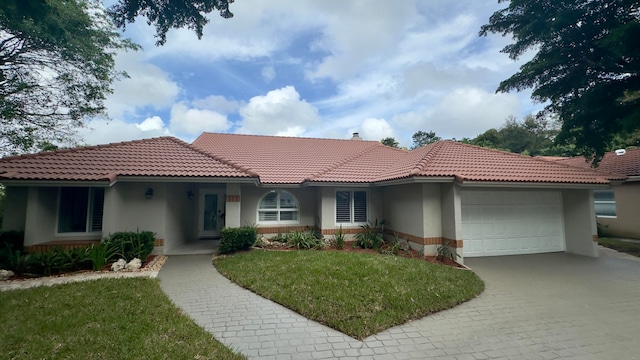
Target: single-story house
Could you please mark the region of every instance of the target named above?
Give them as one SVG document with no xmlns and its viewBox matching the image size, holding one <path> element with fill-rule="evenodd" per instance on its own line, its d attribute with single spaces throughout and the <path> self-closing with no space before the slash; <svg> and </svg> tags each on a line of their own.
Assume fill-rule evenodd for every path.
<svg viewBox="0 0 640 360">
<path fill-rule="evenodd" d="M 363 141 L 355 134 L 351 140 L 204 133 L 191 144 L 169 137 L 76 148 L 0 159 L 0 182 L 7 186 L 3 230 L 24 230 L 26 247 L 55 242 L 96 241 L 116 231 L 149 230 L 155 232 L 164 253 L 193 242 L 219 236 L 221 228 L 255 224 L 263 235 L 313 228 L 330 237 L 341 227 L 346 234 L 356 234 L 367 221 L 387 220 L 387 236 L 395 235 L 428 254 L 435 254 L 438 246 L 445 242 L 451 245 L 460 258 L 564 251 L 589 256 L 597 256 L 597 234 L 592 190 L 608 189 L 612 182 L 625 180 L 624 176 L 605 175 L 596 171 L 451 141 L 441 141 L 410 151 L 392 148 L 375 141 Z"/>
<path fill-rule="evenodd" d="M 595 210 L 601 233 L 608 236 L 640 239 L 640 149 L 622 149 L 606 153 L 599 163 L 596 170 L 609 173 L 625 175 L 627 180 L 609 189 L 594 190 Z M 591 163 L 586 161 L 584 157 L 575 157 L 557 161 L 561 163 L 586 168 L 591 168 Z"/>
</svg>

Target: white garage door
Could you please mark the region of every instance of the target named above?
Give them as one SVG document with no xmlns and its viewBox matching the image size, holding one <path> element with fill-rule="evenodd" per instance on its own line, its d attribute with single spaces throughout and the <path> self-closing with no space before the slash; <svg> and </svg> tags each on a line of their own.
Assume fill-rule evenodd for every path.
<svg viewBox="0 0 640 360">
<path fill-rule="evenodd" d="M 554 191 L 470 191 L 461 191 L 462 213 L 462 228 L 463 252 L 465 257 L 509 255 L 564 251 L 565 247 L 562 208 L 562 198 L 560 192 Z"/>
</svg>

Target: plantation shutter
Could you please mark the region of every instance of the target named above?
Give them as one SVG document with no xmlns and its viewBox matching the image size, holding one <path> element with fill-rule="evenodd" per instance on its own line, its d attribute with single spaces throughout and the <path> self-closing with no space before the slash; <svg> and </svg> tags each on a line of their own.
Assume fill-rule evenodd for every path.
<svg viewBox="0 0 640 360">
<path fill-rule="evenodd" d="M 351 223 L 351 192 L 347 191 L 336 191 L 336 223 Z"/>
<path fill-rule="evenodd" d="M 353 211 L 354 215 L 353 222 L 359 223 L 361 222 L 365 222 L 368 220 L 367 215 L 367 191 L 353 191 Z"/>
<path fill-rule="evenodd" d="M 103 212 L 104 200 L 104 188 L 93 188 L 92 191 L 91 213 L 91 217 L 89 227 L 90 227 L 89 232 L 97 232 L 102 231 Z"/>
</svg>

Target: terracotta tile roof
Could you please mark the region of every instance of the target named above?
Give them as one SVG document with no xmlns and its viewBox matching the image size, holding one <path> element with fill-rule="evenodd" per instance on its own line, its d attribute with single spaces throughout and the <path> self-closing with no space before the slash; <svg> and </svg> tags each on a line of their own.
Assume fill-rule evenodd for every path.
<svg viewBox="0 0 640 360">
<path fill-rule="evenodd" d="M 469 145 L 452 141 L 442 141 L 411 151 L 405 160 L 398 163 L 376 181 L 400 178 L 407 173 L 414 176 L 445 177 L 454 177 L 459 181 L 517 182 L 554 183 L 603 184 L 609 183 L 608 177 L 593 170 L 578 168 L 521 155 Z"/>
<path fill-rule="evenodd" d="M 388 147 L 375 141 L 323 139 L 204 133 L 191 145 L 170 137 L 159 138 L 5 158 L 0 161 L 0 180 L 115 180 L 118 176 L 258 178 L 263 184 L 296 184 L 324 182 L 349 183 L 372 183 L 414 177 L 448 177 L 463 181 L 561 183 L 588 184 L 608 184 L 610 179 L 624 179 L 624 176 L 618 176 L 550 161 L 448 141 L 442 141 L 411 151 L 405 151 Z"/>
<path fill-rule="evenodd" d="M 258 175 L 235 164 L 218 160 L 201 152 L 183 141 L 170 137 L 162 137 L 136 141 L 61 150 L 36 154 L 8 157 L 0 160 L 0 180 L 41 180 L 114 181 L 117 176 L 216 177 L 250 178 Z"/>
<path fill-rule="evenodd" d="M 554 163 L 526 156 L 468 145 L 452 141 L 441 141 L 407 152 L 383 147 L 344 164 L 312 180 L 329 182 L 348 181 L 378 182 L 418 176 L 433 177 L 452 177 L 459 181 L 516 182 L 604 184 L 609 183 L 608 177 L 594 171 Z"/>
<path fill-rule="evenodd" d="M 218 156 L 223 159 L 230 159 L 258 173 L 262 183 L 298 184 L 314 177 L 377 148 L 384 147 L 381 143 L 374 141 L 287 137 L 209 133 L 203 133 L 194 141 L 193 146 L 209 154 Z"/>
<path fill-rule="evenodd" d="M 626 150 L 624 155 L 616 155 L 615 152 L 610 152 L 606 153 L 599 163 L 599 164 L 596 170 L 614 174 L 620 174 L 628 176 L 640 176 L 640 149 L 629 149 L 631 150 Z M 556 161 L 559 163 L 586 168 L 591 168 L 591 163 L 583 157 L 573 157 Z"/>
<path fill-rule="evenodd" d="M 197 148 L 225 159 L 232 159 L 237 163 L 258 173 L 262 183 L 296 184 L 306 182 L 370 183 L 418 176 L 439 177 L 453 177 L 460 181 L 608 184 L 609 180 L 602 174 L 591 170 L 578 168 L 521 155 L 473 146 L 451 141 L 443 141 L 410 151 L 405 151 L 388 147 L 374 141 L 321 139 L 204 133 L 192 144 Z"/>
</svg>

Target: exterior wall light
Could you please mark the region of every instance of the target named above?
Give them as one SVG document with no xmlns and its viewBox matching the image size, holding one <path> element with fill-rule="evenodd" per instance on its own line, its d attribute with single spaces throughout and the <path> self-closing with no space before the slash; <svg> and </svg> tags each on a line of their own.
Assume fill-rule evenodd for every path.
<svg viewBox="0 0 640 360">
<path fill-rule="evenodd" d="M 154 194 L 154 190 L 152 188 L 148 188 L 146 192 L 145 193 L 145 197 L 146 199 L 150 199 L 152 198 Z"/>
</svg>

